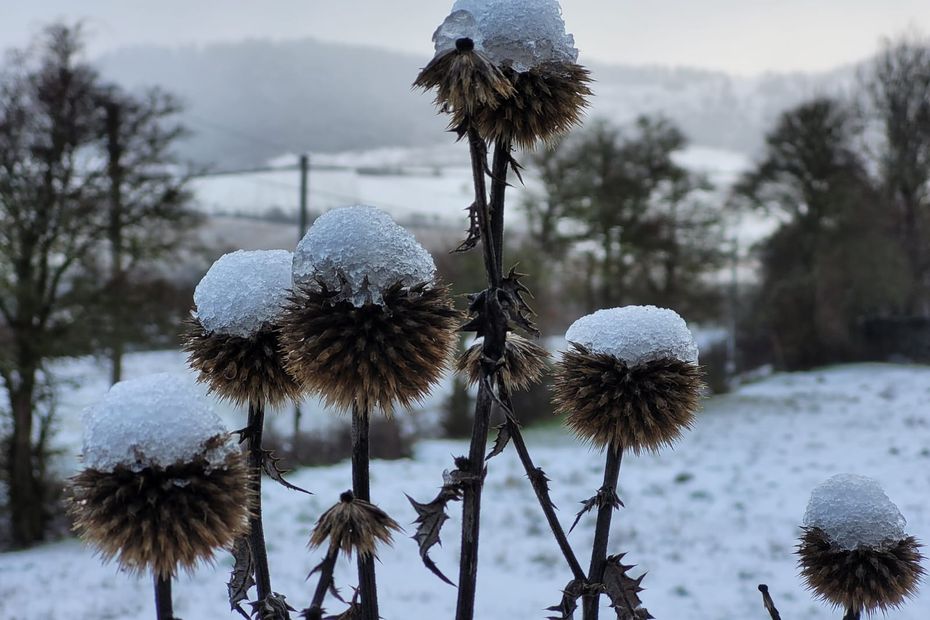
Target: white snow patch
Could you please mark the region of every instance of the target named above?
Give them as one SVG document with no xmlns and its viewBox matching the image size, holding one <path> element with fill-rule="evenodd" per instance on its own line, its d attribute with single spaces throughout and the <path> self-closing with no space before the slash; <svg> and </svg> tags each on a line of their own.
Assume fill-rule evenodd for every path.
<svg viewBox="0 0 930 620">
<path fill-rule="evenodd" d="M 115 384 L 99 402 L 86 410 L 84 416 L 83 460 L 86 467 L 101 471 L 111 471 L 119 465 L 130 467 L 136 472 L 148 467 L 166 467 L 174 464 L 187 462 L 204 455 L 212 465 L 219 466 L 236 448 L 230 440 L 204 454 L 204 444 L 219 435 L 227 435 L 227 430 L 213 411 L 205 394 L 188 376 L 169 373 L 158 373 Z"/>
<path fill-rule="evenodd" d="M 895 504 L 887 496 L 879 483 L 872 478 L 850 474 L 841 474 L 832 477 L 814 489 L 808 504 L 804 518 L 804 525 L 821 529 L 841 549 L 849 551 L 858 548 L 879 548 L 886 544 L 899 542 L 906 537 L 905 531 L 906 521 Z"/>
<path fill-rule="evenodd" d="M 208 332 L 248 338 L 259 332 L 262 328 L 273 324 L 280 313 L 291 285 L 292 253 L 284 250 L 250 251 L 239 250 L 225 255 L 216 261 L 195 289 L 194 296 L 197 317 Z"/>
<path fill-rule="evenodd" d="M 293 279 L 296 284 L 311 285 L 319 278 L 331 289 L 342 290 L 347 287 L 347 297 L 358 307 L 368 303 L 383 304 L 383 291 L 399 282 L 406 287 L 433 282 L 436 270 L 432 257 L 407 230 L 400 226 L 385 212 L 374 207 L 360 205 L 331 210 L 318 218 L 298 245 L 293 261 Z"/>
<path fill-rule="evenodd" d="M 454 48 L 456 40 L 467 37 L 473 40 L 477 49 L 483 51 L 497 65 L 510 65 L 515 70 L 522 73 L 546 62 L 576 62 L 578 55 L 573 36 L 566 33 L 560 5 L 557 0 L 456 0 L 451 13 L 433 35 L 436 53 Z"/>
<path fill-rule="evenodd" d="M 600 310 L 576 320 L 566 332 L 566 340 L 583 346 L 593 352 L 612 355 L 630 365 L 634 365 L 664 358 L 670 358 L 693 364 L 698 364 L 698 349 L 693 336 L 684 320 L 674 311 L 653 306 L 627 306 Z"/>
</svg>

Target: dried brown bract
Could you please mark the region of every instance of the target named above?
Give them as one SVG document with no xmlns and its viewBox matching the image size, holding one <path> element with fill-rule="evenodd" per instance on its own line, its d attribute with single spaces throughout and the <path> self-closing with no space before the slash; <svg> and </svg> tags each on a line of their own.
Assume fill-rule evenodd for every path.
<svg viewBox="0 0 930 620">
<path fill-rule="evenodd" d="M 509 68 L 503 69 L 504 74 L 512 83 L 514 92 L 512 96 L 501 100 L 498 106 L 482 108 L 479 112 L 477 120 L 480 133 L 485 139 L 519 145 L 524 148 L 530 148 L 539 140 L 550 142 L 579 124 L 588 105 L 587 98 L 593 94 L 589 86 L 592 81 L 588 70 L 578 64 L 563 62 L 548 62 L 520 74 Z"/>
<path fill-rule="evenodd" d="M 377 406 L 389 414 L 394 402 L 406 408 L 423 396 L 438 379 L 446 366 L 454 349 L 455 334 L 460 318 L 445 287 L 422 284 L 408 288 L 396 284 L 383 292 L 383 305 L 368 303 L 358 308 L 349 301 L 336 301 L 338 294 L 319 282 L 318 286 L 301 287 L 292 294 L 282 318 L 282 342 L 287 353 L 286 369 L 309 391 L 320 394 L 328 404 L 347 410 L 357 404 L 365 411 Z"/>
<path fill-rule="evenodd" d="M 435 103 L 443 112 L 453 115 L 449 128 L 456 129 L 462 127 L 481 110 L 495 108 L 514 94 L 513 86 L 496 65 L 482 53 L 474 49 L 474 42 L 470 39 L 464 38 L 458 40 L 455 48 L 440 53 L 422 70 L 413 85 L 426 91 L 436 89 Z"/>
<path fill-rule="evenodd" d="M 503 364 L 499 372 L 504 383 L 512 389 L 525 390 L 538 381 L 547 367 L 549 353 L 543 348 L 530 340 L 512 332 L 508 332 Z M 481 376 L 481 366 L 482 342 L 471 346 L 457 361 L 456 370 L 467 375 L 469 384 L 477 384 Z"/>
<path fill-rule="evenodd" d="M 671 446 L 679 437 L 683 429 L 690 428 L 699 404 L 703 373 L 698 366 L 675 359 L 665 358 L 630 366 L 612 355 L 592 352 L 580 345 L 574 344 L 556 365 L 554 380 L 554 403 L 558 412 L 566 416 L 566 423 L 576 435 L 599 446 L 613 446 L 639 453 L 644 450 L 656 452 L 664 446 Z"/>
<path fill-rule="evenodd" d="M 221 467 L 211 466 L 205 458 L 166 467 L 148 467 L 137 472 L 123 465 L 109 471 L 87 469 L 73 477 L 69 510 L 75 521 L 74 527 L 81 537 L 96 547 L 105 560 L 116 558 L 121 568 L 134 572 L 141 572 L 147 569 L 164 578 L 175 575 L 178 567 L 191 571 L 199 560 L 210 559 L 217 548 L 231 548 L 237 538 L 247 533 L 252 498 L 246 465 L 240 453 L 231 453 Z"/>
<path fill-rule="evenodd" d="M 382 510 L 369 502 L 355 498 L 350 490 L 341 495 L 339 503 L 322 514 L 314 528 L 309 543 L 310 548 L 320 547 L 326 543 L 350 556 L 355 552 L 362 556 L 375 556 L 376 546 L 380 543 L 392 545 L 392 533 L 401 531 L 400 526 Z"/>
<path fill-rule="evenodd" d="M 877 548 L 860 547 L 853 550 L 844 550 L 832 544 L 825 532 L 819 528 L 804 528 L 797 551 L 802 576 L 809 588 L 822 599 L 846 610 L 864 611 L 869 614 L 879 611 L 884 612 L 899 606 L 915 593 L 924 573 L 919 543 L 912 536 Z"/>
<path fill-rule="evenodd" d="M 188 355 L 188 364 L 199 373 L 199 380 L 209 386 L 210 391 L 237 404 L 246 404 L 252 401 L 265 403 L 270 406 L 276 406 L 297 398 L 300 393 L 300 386 L 284 369 L 284 356 L 281 350 L 277 329 L 266 328 L 249 338 L 207 332 L 194 316 L 186 321 L 182 348 Z"/>
</svg>

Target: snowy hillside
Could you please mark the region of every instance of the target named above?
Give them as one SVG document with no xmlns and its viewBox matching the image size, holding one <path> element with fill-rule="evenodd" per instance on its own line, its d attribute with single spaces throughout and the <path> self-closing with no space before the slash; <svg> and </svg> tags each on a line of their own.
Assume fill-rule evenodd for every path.
<svg viewBox="0 0 930 620">
<path fill-rule="evenodd" d="M 768 620 L 755 585 L 767 582 L 784 618 L 794 620 L 835 619 L 839 614 L 810 599 L 797 578 L 793 550 L 809 493 L 813 487 L 838 471 L 877 477 L 908 520 L 908 532 L 930 542 L 930 367 L 873 364 L 831 368 L 814 372 L 777 375 L 707 402 L 696 426 L 673 453 L 624 459 L 620 485 L 625 507 L 615 516 L 611 552 L 629 551 L 628 559 L 648 572 L 643 600 L 655 617 L 664 620 Z M 484 507 L 477 617 L 488 620 L 545 618 L 544 608 L 555 603 L 570 575 L 548 531 L 514 453 L 510 450 L 490 462 Z M 78 541 L 70 540 L 23 552 L 0 554 L 0 617 L 5 619 L 146 620 L 154 617 L 150 580 L 119 573 L 114 566 L 103 566 Z M 308 603 L 313 590 L 304 577 L 320 558 L 304 549 L 315 519 L 350 485 L 349 465 L 295 471 L 291 480 L 315 492 L 311 498 L 268 484 L 266 495 L 266 526 L 274 589 L 286 593 L 296 608 Z M 415 543 L 402 535 L 381 557 L 379 580 L 384 618 L 452 618 L 456 592 L 421 567 Z M 464 443 L 449 441 L 421 441 L 414 460 L 373 463 L 373 498 L 411 532 L 414 514 L 403 493 L 422 500 L 433 497 L 452 455 L 467 451 Z M 600 486 L 602 458 L 555 428 L 528 432 L 527 439 L 536 460 L 552 478 L 553 498 L 568 523 L 582 500 Z M 230 559 L 225 557 L 181 579 L 176 587 L 176 613 L 187 620 L 231 618 L 224 594 Z M 59 366 L 59 373 L 86 383 L 80 388 L 64 386 L 59 400 L 64 424 L 61 439 L 72 456 L 66 461 L 72 468 L 80 434 L 78 411 L 105 391 L 104 370 L 86 359 Z M 127 375 L 183 368 L 183 358 L 175 352 L 130 355 Z M 441 567 L 455 575 L 459 514 L 455 510 L 444 531 L 445 546 L 432 554 Z M 888 616 L 897 620 L 925 620 L 930 614 L 930 586 L 917 599 Z M 593 534 L 592 518 L 583 520 L 571 537 L 584 563 Z M 353 584 L 354 567 L 340 565 L 336 583 Z M 225 408 L 222 413 L 232 427 L 243 424 L 243 414 Z M 426 408 L 435 411 L 439 393 Z"/>
</svg>

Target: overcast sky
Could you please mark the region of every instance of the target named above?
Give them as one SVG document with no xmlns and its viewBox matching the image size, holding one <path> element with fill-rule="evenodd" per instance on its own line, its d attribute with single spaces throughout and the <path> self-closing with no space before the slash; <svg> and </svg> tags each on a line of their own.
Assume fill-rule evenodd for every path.
<svg viewBox="0 0 930 620">
<path fill-rule="evenodd" d="M 930 33 L 930 0 L 562 0 L 568 30 L 574 34 L 583 59 L 633 64 L 684 65 L 747 74 L 771 71 L 827 69 L 864 58 L 876 49 L 881 37 L 911 30 Z M 85 18 L 91 38 L 91 51 L 95 53 L 135 44 L 152 43 L 170 45 L 193 44 L 254 38 L 287 38 L 312 37 L 337 42 L 363 43 L 431 56 L 431 33 L 449 11 L 452 0 L 0 0 L 0 48 L 23 45 L 42 24 L 55 18 Z"/>
</svg>

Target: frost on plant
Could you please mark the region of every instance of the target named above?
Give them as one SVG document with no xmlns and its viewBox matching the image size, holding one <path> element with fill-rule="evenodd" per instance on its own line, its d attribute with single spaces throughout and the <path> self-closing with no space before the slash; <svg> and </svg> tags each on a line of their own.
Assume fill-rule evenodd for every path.
<svg viewBox="0 0 930 620">
<path fill-rule="evenodd" d="M 221 465 L 229 455 L 238 451 L 233 443 L 225 441 L 227 432 L 203 393 L 188 376 L 164 373 L 147 376 L 115 384 L 101 401 L 87 410 L 84 419 L 85 428 L 83 450 L 84 466 L 101 471 L 111 471 L 118 466 L 128 467 L 135 471 L 148 467 L 166 467 L 204 455 L 212 465 Z M 223 441 L 215 442 L 216 437 L 222 437 Z"/>
<path fill-rule="evenodd" d="M 555 0 L 456 0 L 451 13 L 433 35 L 436 53 L 455 48 L 456 40 L 467 37 L 474 41 L 476 49 L 485 53 L 492 61 L 501 66 L 506 65 L 521 73 L 548 62 L 576 63 L 578 55 L 573 36 L 566 33 L 559 3 Z"/>
<path fill-rule="evenodd" d="M 253 336 L 264 328 L 275 323 L 291 285 L 291 273 L 292 253 L 281 250 L 259 251 L 244 251 L 240 250 L 226 255 L 217 260 L 195 289 L 194 298 L 197 317 L 205 330 L 210 333 L 248 338 Z"/>
<path fill-rule="evenodd" d="M 408 231 L 394 222 L 390 215 L 379 209 L 367 206 L 353 206 L 329 211 L 316 220 L 297 248 L 293 262 L 293 278 L 296 285 L 311 285 L 321 281 L 329 290 L 340 292 L 340 298 L 350 300 L 357 308 L 369 303 L 383 305 L 383 294 L 398 282 L 406 288 L 434 281 L 436 268 L 431 256 Z"/>
<path fill-rule="evenodd" d="M 878 548 L 901 541 L 906 537 L 905 530 L 906 521 L 896 506 L 887 496 L 878 482 L 871 478 L 849 474 L 840 474 L 832 477 L 814 489 L 808 504 L 804 518 L 804 527 L 821 529 L 839 549 L 850 551 L 861 547 Z"/>
<path fill-rule="evenodd" d="M 611 355 L 631 366 L 660 359 L 672 359 L 691 364 L 698 364 L 698 349 L 693 337 L 684 320 L 672 310 L 650 306 L 627 306 L 619 308 L 605 309 L 583 317 L 571 325 L 566 334 L 566 341 L 581 345 L 592 352 Z"/>
</svg>

